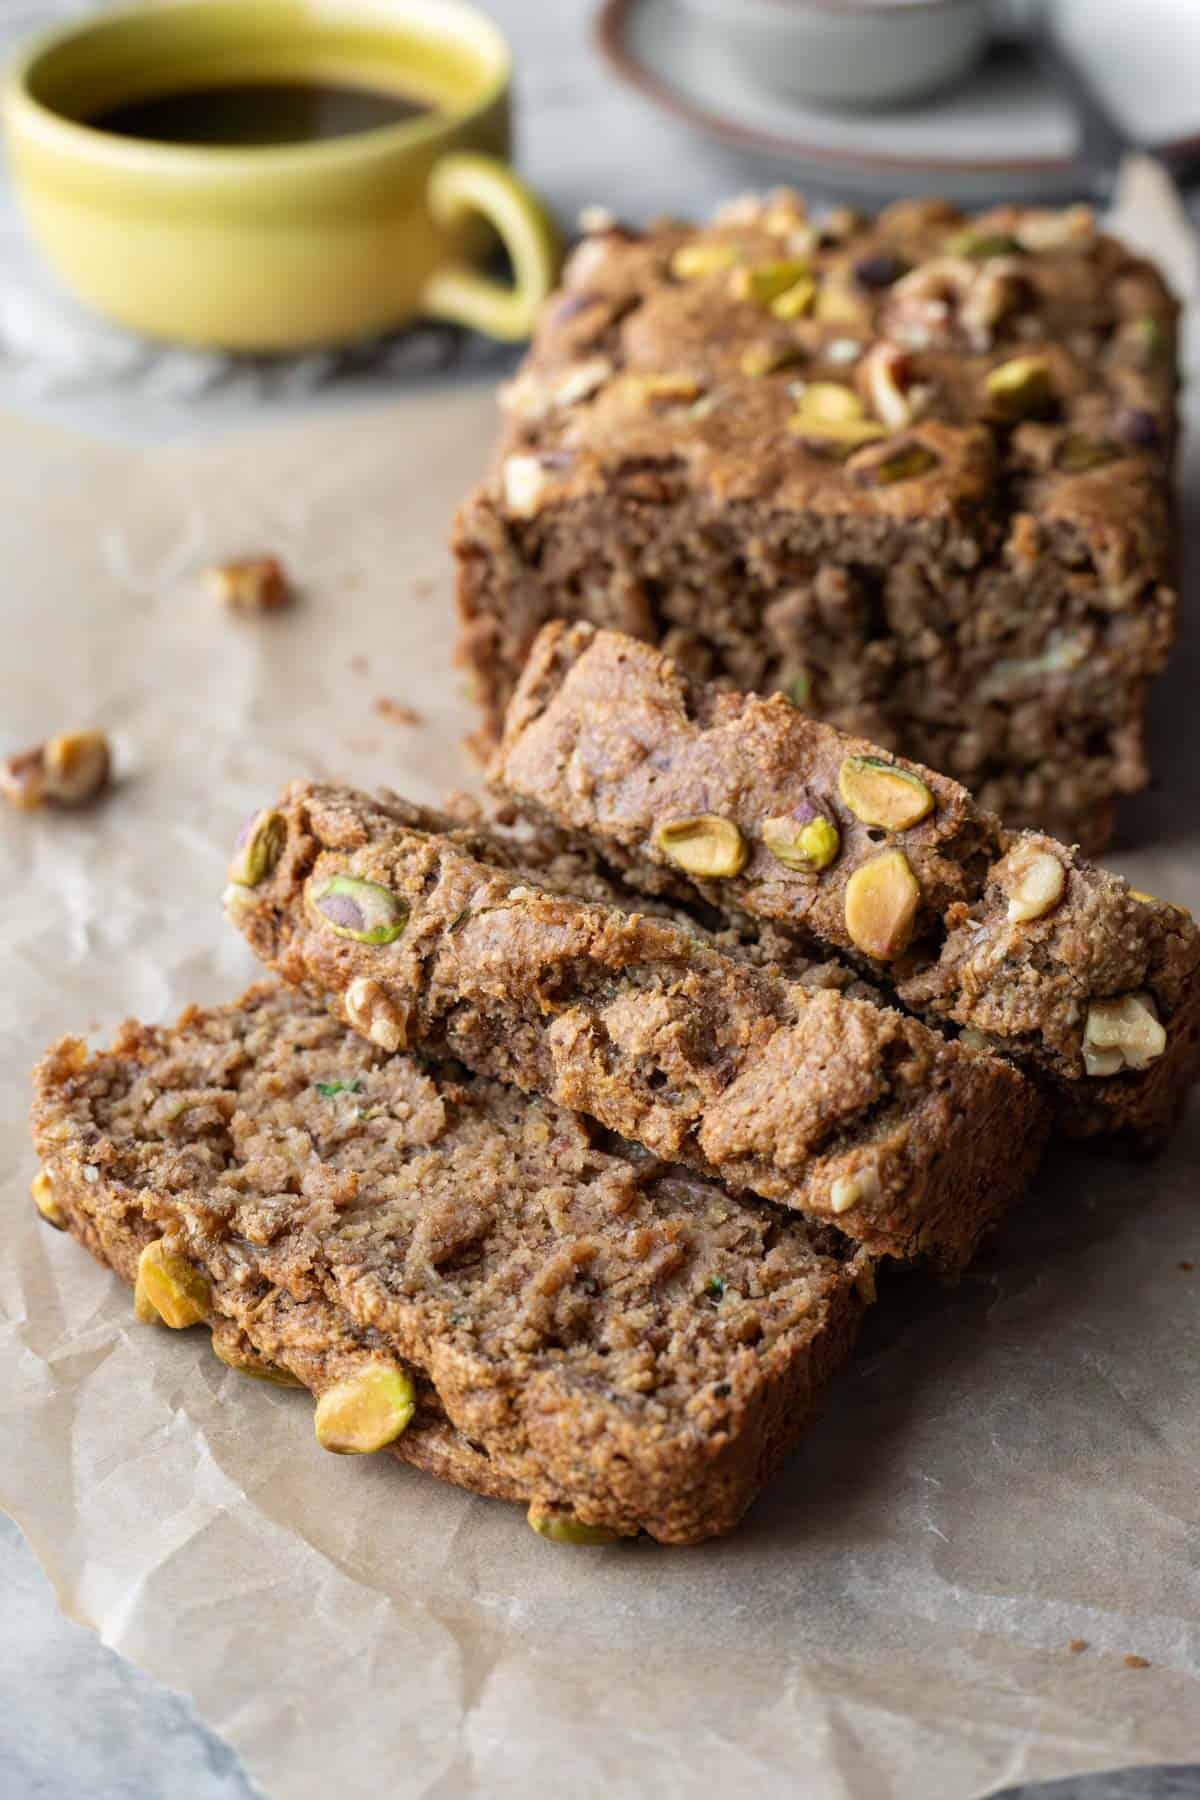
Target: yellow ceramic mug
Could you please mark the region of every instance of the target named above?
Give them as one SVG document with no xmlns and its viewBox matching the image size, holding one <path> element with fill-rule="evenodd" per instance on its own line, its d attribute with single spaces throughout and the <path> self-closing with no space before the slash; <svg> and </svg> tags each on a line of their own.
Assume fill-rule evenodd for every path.
<svg viewBox="0 0 1200 1800">
<path fill-rule="evenodd" d="M 422 315 L 454 320 L 507 340 L 524 337 L 556 274 L 557 239 L 543 207 L 508 167 L 510 56 L 502 34 L 481 14 L 459 0 L 143 0 L 143 5 L 78 20 L 35 41 L 10 71 L 3 101 L 10 162 L 28 221 L 51 266 L 79 297 L 124 324 L 162 338 L 239 350 L 278 350 L 344 342 Z M 328 83 L 395 91 L 432 109 L 404 122 L 323 141 L 263 147 L 213 147 L 149 141 L 94 129 L 84 122 L 126 102 L 192 89 L 265 82 Z M 512 286 L 494 281 L 471 264 L 481 245 L 480 216 L 497 230 L 513 266 Z"/>
</svg>

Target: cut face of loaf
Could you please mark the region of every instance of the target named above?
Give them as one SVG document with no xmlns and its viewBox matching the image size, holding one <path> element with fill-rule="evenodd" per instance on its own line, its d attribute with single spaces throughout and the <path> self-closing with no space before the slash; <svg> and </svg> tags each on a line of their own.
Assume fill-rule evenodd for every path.
<svg viewBox="0 0 1200 1800">
<path fill-rule="evenodd" d="M 873 1252 L 961 1265 L 1036 1164 L 1045 1128 L 1041 1104 L 1015 1070 L 953 1044 L 899 1013 L 722 952 L 705 936 L 674 921 L 550 891 L 530 872 L 486 858 L 487 843 L 412 829 L 409 809 L 343 789 L 297 783 L 253 827 L 252 844 L 270 839 L 269 852 L 250 868 L 243 848 L 232 866 L 227 909 L 260 957 L 292 984 L 326 997 L 344 1020 L 385 1049 L 418 1049 L 567 1104 L 657 1155 L 838 1226 Z"/>
<path fill-rule="evenodd" d="M 35 1073 L 34 1139 L 45 1170 L 38 1205 L 129 1281 L 139 1279 L 138 1310 L 210 1325 L 218 1355 L 249 1372 L 298 1381 L 318 1395 L 318 1434 L 333 1449 L 393 1448 L 402 1458 L 473 1490 L 527 1503 L 544 1526 L 589 1527 L 686 1544 L 731 1529 L 797 1436 L 825 1378 L 848 1352 L 871 1285 L 871 1260 L 840 1237 L 623 1147 L 556 1103 L 381 1051 L 337 1023 L 323 1006 L 265 981 L 232 1007 L 187 1011 L 173 1030 L 127 1024 L 110 1051 L 90 1056 L 79 1039 L 56 1044 Z M 413 1417 L 387 1404 L 389 1385 L 412 1394 Z"/>
<path fill-rule="evenodd" d="M 1176 307 L 1154 268 L 1098 229 L 1088 209 L 999 208 L 970 219 L 938 200 L 899 202 L 874 219 L 846 211 L 811 219 L 797 193 L 742 197 L 705 226 L 666 221 L 641 232 L 610 225 L 589 235 L 572 256 L 519 375 L 501 391 L 504 426 L 489 473 L 460 509 L 456 530 L 463 650 L 493 739 L 536 632 L 548 619 L 589 620 L 659 644 L 702 680 L 794 698 L 810 715 L 951 774 L 1012 826 L 1038 826 L 1095 853 L 1110 835 L 1114 797 L 1145 785 L 1143 726 L 1148 686 L 1170 652 L 1176 608 L 1170 473 L 1176 435 Z"/>
<path fill-rule="evenodd" d="M 732 694 L 692 682 L 670 659 L 639 641 L 584 625 L 550 625 L 539 638 L 515 698 L 492 770 L 492 783 L 522 806 L 588 841 L 635 887 L 673 896 L 692 894 L 731 917 L 749 915 L 812 950 L 847 954 L 914 1012 L 962 1028 L 970 1042 L 1005 1053 L 1046 1085 L 1065 1129 L 1078 1135 L 1123 1131 L 1150 1145 L 1167 1135 L 1196 1067 L 1200 1012 L 1200 934 L 1184 909 L 1145 895 L 1043 834 L 1009 834 L 955 782 L 805 717 L 785 700 Z"/>
</svg>

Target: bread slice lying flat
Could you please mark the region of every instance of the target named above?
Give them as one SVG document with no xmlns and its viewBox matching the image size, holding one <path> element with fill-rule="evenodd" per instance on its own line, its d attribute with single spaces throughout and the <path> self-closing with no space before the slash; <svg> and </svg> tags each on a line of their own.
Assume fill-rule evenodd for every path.
<svg viewBox="0 0 1200 1800">
<path fill-rule="evenodd" d="M 64 1038 L 35 1070 L 34 1138 L 45 1171 L 36 1186 L 41 1210 L 136 1287 L 139 1316 L 209 1326 L 218 1355 L 248 1372 L 302 1384 L 318 1396 L 317 1435 L 332 1450 L 390 1449 L 409 1462 L 475 1491 L 525 1503 L 540 1530 L 569 1539 L 646 1532 L 664 1542 L 688 1544 L 731 1529 L 798 1436 L 826 1377 L 846 1356 L 873 1288 L 871 1259 L 834 1230 L 813 1225 L 632 1149 L 556 1102 L 373 1046 L 315 1002 L 264 981 L 231 1007 L 187 1010 L 173 1029 L 127 1024 L 104 1053 Z"/>
</svg>

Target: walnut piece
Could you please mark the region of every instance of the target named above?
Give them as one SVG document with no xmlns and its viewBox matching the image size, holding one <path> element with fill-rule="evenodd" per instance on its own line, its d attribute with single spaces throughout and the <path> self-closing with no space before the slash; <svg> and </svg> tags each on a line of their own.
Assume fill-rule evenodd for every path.
<svg viewBox="0 0 1200 1800">
<path fill-rule="evenodd" d="M 1167 1033 L 1157 1018 L 1154 1000 L 1149 993 L 1139 992 L 1112 999 L 1093 1002 L 1088 1011 L 1083 1047 L 1085 1065 L 1088 1076 L 1101 1077 L 1113 1075 L 1124 1069 L 1142 1070 L 1164 1053 Z"/>
</svg>

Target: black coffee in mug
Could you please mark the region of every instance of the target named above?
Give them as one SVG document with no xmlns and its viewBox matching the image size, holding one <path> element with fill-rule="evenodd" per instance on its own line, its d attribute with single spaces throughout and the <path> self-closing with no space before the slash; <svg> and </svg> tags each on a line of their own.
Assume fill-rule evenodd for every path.
<svg viewBox="0 0 1200 1800">
<path fill-rule="evenodd" d="M 84 121 L 93 129 L 130 138 L 185 145 L 263 147 L 313 143 L 407 122 L 431 112 L 431 107 L 397 91 L 329 83 L 258 82 L 189 89 L 122 102 Z"/>
</svg>

